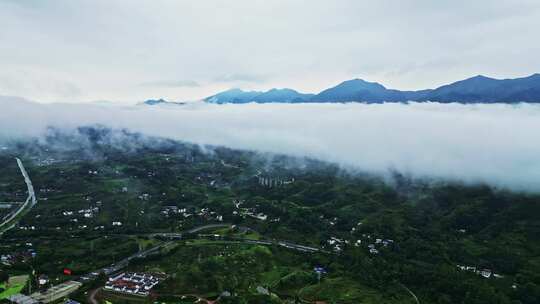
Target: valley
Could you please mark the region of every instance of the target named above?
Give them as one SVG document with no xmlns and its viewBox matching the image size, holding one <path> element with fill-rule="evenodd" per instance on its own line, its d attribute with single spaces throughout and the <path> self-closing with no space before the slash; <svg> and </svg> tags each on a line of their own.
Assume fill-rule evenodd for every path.
<svg viewBox="0 0 540 304">
<path fill-rule="evenodd" d="M 538 296 L 539 236 L 538 195 L 514 193 L 481 185 L 467 185 L 437 181 L 411 180 L 394 172 L 392 183 L 375 176 L 348 172 L 331 163 L 215 147 L 205 147 L 167 140 L 142 138 L 128 132 L 123 136 L 132 143 L 129 150 L 100 143 L 111 133 L 108 129 L 80 128 L 75 141 L 60 134 L 49 139 L 46 145 L 33 142 L 20 142 L 3 151 L 0 161 L 8 171 L 2 177 L 3 193 L 9 193 L 12 185 L 25 187 L 13 157 L 20 156 L 33 183 L 39 203 L 26 213 L 13 228 L 2 235 L 2 271 L 12 276 L 33 274 L 24 290 L 46 290 L 63 282 L 79 282 L 82 286 L 68 295 L 84 303 L 92 293 L 95 301 L 117 301 L 188 303 L 200 299 L 228 303 L 418 303 L 443 303 L 447 302 L 486 303 L 495 299 L 502 304 L 519 298 L 523 303 Z M 106 278 L 122 271 L 160 274 L 166 277 L 146 298 L 135 297 L 102 290 Z M 47 276 L 47 283 L 39 284 L 37 278 Z"/>
</svg>

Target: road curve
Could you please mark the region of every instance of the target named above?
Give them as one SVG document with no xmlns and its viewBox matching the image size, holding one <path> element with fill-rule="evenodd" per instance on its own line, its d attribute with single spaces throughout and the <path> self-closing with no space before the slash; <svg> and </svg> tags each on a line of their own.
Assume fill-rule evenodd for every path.
<svg viewBox="0 0 540 304">
<path fill-rule="evenodd" d="M 89 294 L 88 299 L 91 304 L 99 304 L 99 302 L 96 298 L 97 293 L 101 290 L 101 288 L 97 288 L 89 292 Z"/>
<path fill-rule="evenodd" d="M 28 195 L 26 201 L 13 213 L 4 220 L 0 225 L 0 229 L 5 226 L 9 224 L 9 226 L 0 231 L 0 234 L 14 227 L 16 222 L 12 222 L 23 210 L 28 210 L 34 206 L 37 202 L 33 185 L 29 176 L 23 165 L 22 161 L 18 158 L 16 158 L 17 163 L 27 186 Z"/>
<path fill-rule="evenodd" d="M 407 287 L 404 284 L 400 283 L 398 284 L 405 289 L 413 298 L 417 304 L 420 304 L 420 302 L 417 296 Z"/>
</svg>

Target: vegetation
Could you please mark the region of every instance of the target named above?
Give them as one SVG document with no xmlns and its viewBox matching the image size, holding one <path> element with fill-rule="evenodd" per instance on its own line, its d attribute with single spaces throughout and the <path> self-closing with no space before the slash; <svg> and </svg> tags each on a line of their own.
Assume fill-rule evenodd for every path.
<svg viewBox="0 0 540 304">
<path fill-rule="evenodd" d="M 5 276 L 3 274 L 2 276 L 2 281 L 0 284 L 0 300 L 5 299 L 16 293 L 20 293 L 21 291 L 24 287 L 27 280 L 28 276 L 24 275 L 18 276 L 9 277 L 11 278 L 4 280 Z"/>
<path fill-rule="evenodd" d="M 0 154 L 0 166 L 6 169 L 0 178 L 0 201 L 25 196 L 25 185 L 13 164 L 16 155 L 21 157 L 37 191 L 39 202 L 14 228 L 2 236 L 1 254 L 18 256 L 12 263 L 0 267 L 11 275 L 35 273 L 49 275 L 52 282 L 63 281 L 114 263 L 132 254 L 161 243 L 160 233 L 183 233 L 184 238 L 154 255 L 131 261 L 129 269 L 167 273 L 168 279 L 158 286 L 155 297 L 162 301 L 179 302 L 182 295 L 210 299 L 220 299 L 218 303 L 279 303 L 301 301 L 324 301 L 328 303 L 415 303 L 412 293 L 423 303 L 540 303 L 540 198 L 537 194 L 515 193 L 482 185 L 467 185 L 453 182 L 414 180 L 395 173 L 386 182 L 377 177 L 347 172 L 334 165 L 311 160 L 210 147 L 201 147 L 124 133 L 112 145 L 110 130 L 89 128 L 67 142 L 64 135 L 54 133 L 45 143 L 18 143 Z M 283 241 L 322 249 L 315 254 L 280 246 Z M 192 233 L 185 233 L 193 227 L 226 223 L 231 224 Z M 322 267 L 326 272 L 319 281 L 313 267 Z M 61 273 L 65 267 L 73 270 L 72 276 Z M 269 241 L 272 245 L 250 242 L 245 240 Z M 481 270 L 490 271 L 489 278 L 482 276 Z M 27 257 L 29 249 L 35 252 L 35 257 Z"/>
</svg>

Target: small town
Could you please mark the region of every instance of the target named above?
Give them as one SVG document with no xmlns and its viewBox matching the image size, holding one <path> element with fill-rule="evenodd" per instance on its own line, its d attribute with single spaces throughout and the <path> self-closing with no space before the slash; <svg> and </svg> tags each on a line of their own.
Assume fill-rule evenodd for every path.
<svg viewBox="0 0 540 304">
<path fill-rule="evenodd" d="M 104 287 L 105 290 L 142 296 L 148 296 L 152 289 L 159 283 L 161 279 L 156 275 L 149 274 L 145 273 L 126 273 L 122 272 L 122 273 L 109 277 L 107 282 Z"/>
</svg>

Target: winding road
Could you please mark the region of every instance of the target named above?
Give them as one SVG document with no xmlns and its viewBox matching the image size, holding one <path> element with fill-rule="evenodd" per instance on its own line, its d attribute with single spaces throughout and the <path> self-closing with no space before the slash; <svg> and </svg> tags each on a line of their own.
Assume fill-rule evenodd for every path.
<svg viewBox="0 0 540 304">
<path fill-rule="evenodd" d="M 26 200 L 17 210 L 13 212 L 5 218 L 1 224 L 0 222 L 0 235 L 6 231 L 14 227 L 18 220 L 17 218 L 23 211 L 27 211 L 31 209 L 37 203 L 37 199 L 35 193 L 32 182 L 22 162 L 19 158 L 16 158 L 17 163 L 26 183 L 27 187 L 28 195 Z"/>
<path fill-rule="evenodd" d="M 418 298 L 408 287 L 403 284 L 399 283 L 399 285 L 405 289 L 413 298 L 417 304 L 420 304 L 420 302 Z"/>
</svg>

